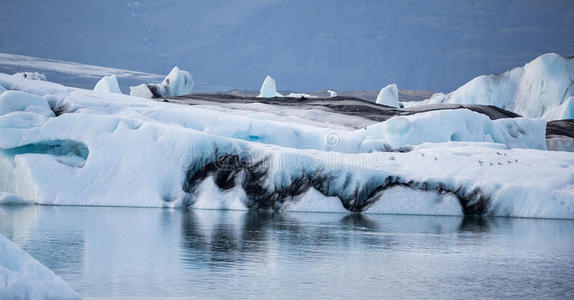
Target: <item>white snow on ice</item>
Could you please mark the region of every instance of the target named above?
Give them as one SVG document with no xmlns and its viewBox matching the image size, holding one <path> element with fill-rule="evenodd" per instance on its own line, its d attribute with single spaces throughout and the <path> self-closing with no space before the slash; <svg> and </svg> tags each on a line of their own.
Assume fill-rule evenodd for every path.
<svg viewBox="0 0 574 300">
<path fill-rule="evenodd" d="M 435 143 L 455 141 L 492 142 L 505 144 L 510 147 L 523 148 L 546 149 L 546 142 L 545 138 L 546 122 L 540 119 L 514 118 L 507 118 L 495 120 L 491 120 L 485 115 L 465 109 L 457 109 L 453 110 L 445 110 L 433 111 L 407 116 L 400 116 L 394 117 L 384 122 L 368 126 L 363 132 L 364 138 L 362 147 L 364 151 L 376 149 L 376 145 L 382 141 L 393 147 L 409 145 L 418 145 L 424 143 Z"/>
</svg>

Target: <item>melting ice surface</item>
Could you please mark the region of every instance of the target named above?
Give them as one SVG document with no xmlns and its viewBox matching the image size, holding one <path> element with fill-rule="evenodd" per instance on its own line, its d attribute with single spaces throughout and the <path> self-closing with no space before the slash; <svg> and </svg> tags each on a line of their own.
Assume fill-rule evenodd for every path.
<svg viewBox="0 0 574 300">
<path fill-rule="evenodd" d="M 343 298 L 350 299 L 373 298 L 457 298 L 461 295 L 470 298 L 574 298 L 574 267 L 574 220 L 380 215 L 365 215 L 342 213 L 307 213 L 256 211 L 235 211 L 102 207 L 34 206 L 0 206 L 0 232 L 62 278 L 83 297 L 106 297 L 119 296 L 227 298 L 231 295 L 238 298 Z"/>
</svg>

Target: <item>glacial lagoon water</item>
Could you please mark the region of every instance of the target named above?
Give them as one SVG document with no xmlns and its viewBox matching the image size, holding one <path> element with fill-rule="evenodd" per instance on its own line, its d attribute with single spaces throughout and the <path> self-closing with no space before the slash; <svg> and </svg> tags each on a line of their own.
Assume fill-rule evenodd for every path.
<svg viewBox="0 0 574 300">
<path fill-rule="evenodd" d="M 533 219 L 342 214 L 328 213 L 295 213 L 135 208 L 40 206 L 0 206 L 0 232 L 59 275 L 84 297 L 133 296 L 137 298 L 175 297 L 192 298 L 343 298 L 352 299 L 394 297 L 429 298 L 574 298 L 574 220 L 551 220 Z"/>
</svg>

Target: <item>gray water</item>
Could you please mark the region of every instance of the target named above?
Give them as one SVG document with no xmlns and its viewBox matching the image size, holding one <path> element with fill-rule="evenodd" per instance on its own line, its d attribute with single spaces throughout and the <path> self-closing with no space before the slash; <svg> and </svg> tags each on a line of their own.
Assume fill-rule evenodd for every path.
<svg viewBox="0 0 574 300">
<path fill-rule="evenodd" d="M 379 298 L 383 297 L 466 298 L 574 298 L 574 221 L 529 219 L 340 214 L 256 212 L 126 208 L 24 206 L 0 206 L 0 233 L 12 240 L 64 279 L 83 297 L 134 296 L 141 297 L 248 298 Z"/>
</svg>

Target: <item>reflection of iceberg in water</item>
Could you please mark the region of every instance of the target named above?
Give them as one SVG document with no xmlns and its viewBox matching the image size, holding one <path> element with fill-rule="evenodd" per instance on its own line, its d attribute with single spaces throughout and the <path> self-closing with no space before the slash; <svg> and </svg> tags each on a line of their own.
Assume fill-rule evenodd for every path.
<svg viewBox="0 0 574 300">
<path fill-rule="evenodd" d="M 196 268 L 200 265 L 213 267 L 226 262 L 244 263 L 249 262 L 256 262 L 257 258 L 267 257 L 266 252 L 275 252 L 274 255 L 290 255 L 282 252 L 295 246 L 316 249 L 328 248 L 338 244 L 357 244 L 361 246 L 369 246 L 387 248 L 400 244 L 400 241 L 394 241 L 393 234 L 384 234 L 393 232 L 448 233 L 456 233 L 466 219 L 461 217 L 426 216 L 377 215 L 320 213 L 288 213 L 272 211 L 245 211 L 189 210 L 185 210 L 182 219 L 182 247 L 185 249 L 181 259 L 192 268 Z M 302 259 L 307 258 L 323 259 L 312 252 L 303 251 L 297 255 Z M 486 223 L 491 222 L 486 218 L 476 218 Z M 354 235 L 358 231 L 363 234 Z"/>
<path fill-rule="evenodd" d="M 16 205 L 18 206 L 7 205 L 7 206 L 0 205 L 0 229 L 3 235 L 9 239 L 17 242 L 27 240 L 27 234 L 36 223 L 38 219 L 39 210 L 32 207 Z"/>
<path fill-rule="evenodd" d="M 272 292 L 290 298 L 310 297 L 327 298 L 317 287 L 348 297 L 353 297 L 341 283 L 348 282 L 349 275 L 356 279 L 354 289 L 363 297 L 393 297 L 393 292 L 402 291 L 415 298 L 416 291 L 409 292 L 414 285 L 438 299 L 445 286 L 437 287 L 422 279 L 432 276 L 437 282 L 460 287 L 457 292 L 490 298 L 495 296 L 491 290 L 472 290 L 478 285 L 467 285 L 469 273 L 477 283 L 512 278 L 510 271 L 536 275 L 537 264 L 548 263 L 552 270 L 545 278 L 553 282 L 552 291 L 544 290 L 549 295 L 557 295 L 574 274 L 567 262 L 574 257 L 574 240 L 570 239 L 574 229 L 574 221 L 500 218 L 389 215 L 333 213 L 301 213 L 274 211 L 239 211 L 88 207 L 0 206 L 0 233 L 19 232 L 20 240 L 16 243 L 27 248 L 39 261 L 53 268 L 79 293 L 86 296 L 111 297 L 117 296 L 178 297 L 193 295 L 199 298 L 223 298 L 230 293 L 244 299 L 267 295 L 269 286 L 276 285 Z M 39 250 L 47 245 L 63 248 L 55 254 Z M 519 292 L 518 285 L 509 285 L 512 292 Z M 516 256 L 517 251 L 523 251 L 525 256 Z M 526 275 L 519 280 L 534 280 Z M 1 218 L 7 214 L 18 217 Z"/>
<path fill-rule="evenodd" d="M 65 280 L 67 279 L 64 272 L 83 264 L 85 259 L 84 254 L 84 236 L 81 231 L 75 230 L 74 227 L 67 224 L 70 220 L 68 214 L 63 218 L 60 217 L 60 210 L 55 207 L 21 206 L 0 206 L 0 233 L 18 244 L 22 249 L 35 258 L 45 266 L 61 276 Z M 43 228 L 55 227 L 65 230 L 65 234 L 58 232 L 44 231 Z"/>
</svg>

